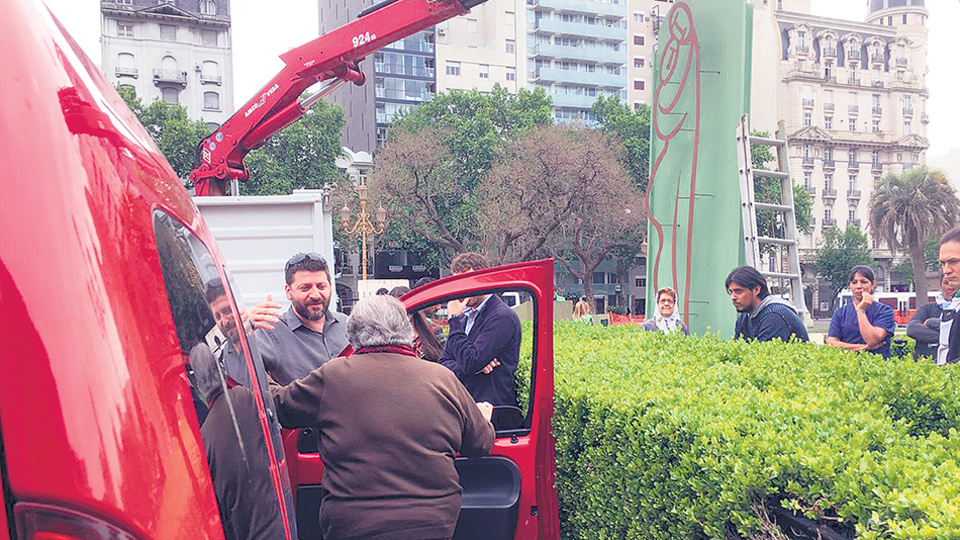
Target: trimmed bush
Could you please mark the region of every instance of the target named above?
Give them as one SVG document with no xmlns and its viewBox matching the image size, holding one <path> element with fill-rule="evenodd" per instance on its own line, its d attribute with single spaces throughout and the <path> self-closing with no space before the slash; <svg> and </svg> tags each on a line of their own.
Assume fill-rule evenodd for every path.
<svg viewBox="0 0 960 540">
<path fill-rule="evenodd" d="M 631 538 L 667 539 L 751 537 L 761 528 L 758 510 L 773 504 L 796 510 L 857 538 L 960 538 L 960 434 L 960 382 L 957 370 L 908 359 L 886 360 L 871 354 L 855 354 L 813 344 L 749 343 L 641 332 L 632 327 L 596 327 L 558 322 L 555 329 L 557 478 L 564 538 L 582 539 Z"/>
</svg>

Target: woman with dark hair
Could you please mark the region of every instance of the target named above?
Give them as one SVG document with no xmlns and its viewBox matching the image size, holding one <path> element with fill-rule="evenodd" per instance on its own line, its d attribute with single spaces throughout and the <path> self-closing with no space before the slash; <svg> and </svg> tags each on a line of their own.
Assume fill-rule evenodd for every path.
<svg viewBox="0 0 960 540">
<path fill-rule="evenodd" d="M 409 315 L 409 318 L 415 333 L 414 341 L 412 345 L 418 356 L 423 359 L 434 362 L 438 362 L 442 351 L 442 346 L 434 331 L 421 312 L 417 311 Z M 398 286 L 389 291 L 389 295 L 395 298 L 399 298 L 411 290 L 408 286 Z"/>
<path fill-rule="evenodd" d="M 827 345 L 848 350 L 873 352 L 886 358 L 890 356 L 891 339 L 895 330 L 894 311 L 891 307 L 873 300 L 872 294 L 876 284 L 875 275 L 871 267 L 859 265 L 850 270 L 849 287 L 853 295 L 853 303 L 842 306 L 834 312 L 826 341 Z"/>
</svg>

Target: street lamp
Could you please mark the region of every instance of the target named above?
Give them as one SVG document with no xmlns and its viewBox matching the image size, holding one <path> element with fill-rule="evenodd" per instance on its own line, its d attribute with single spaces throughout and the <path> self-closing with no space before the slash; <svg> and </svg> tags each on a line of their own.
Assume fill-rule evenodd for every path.
<svg viewBox="0 0 960 540">
<path fill-rule="evenodd" d="M 342 225 L 346 234 L 359 234 L 361 238 L 361 252 L 362 278 L 365 282 L 367 278 L 367 234 L 381 234 L 385 231 L 386 210 L 380 205 L 375 212 L 376 223 L 370 221 L 371 214 L 366 210 L 368 189 L 365 184 L 365 180 L 361 179 L 358 191 L 360 202 L 360 211 L 356 222 L 351 226 L 351 209 L 345 205 L 339 211 Z"/>
</svg>

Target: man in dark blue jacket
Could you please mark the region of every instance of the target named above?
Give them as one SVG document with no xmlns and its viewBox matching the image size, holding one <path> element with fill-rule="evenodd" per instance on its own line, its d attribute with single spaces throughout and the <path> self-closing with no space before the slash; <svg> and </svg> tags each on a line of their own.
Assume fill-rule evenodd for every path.
<svg viewBox="0 0 960 540">
<path fill-rule="evenodd" d="M 518 316 L 496 295 L 488 294 L 449 301 L 447 306 L 450 332 L 441 354 L 440 363 L 455 373 L 476 401 L 481 402 L 485 401 L 497 406 L 507 405 L 516 406 L 517 402 L 514 375 L 518 365 L 521 340 L 521 329 Z M 463 253 L 454 258 L 451 264 L 451 273 L 456 274 L 488 268 L 490 264 L 483 255 L 476 253 Z"/>
<path fill-rule="evenodd" d="M 770 341 L 778 338 L 786 343 L 794 335 L 799 341 L 809 341 L 808 333 L 795 308 L 783 299 L 769 295 L 766 279 L 760 272 L 750 266 L 742 266 L 735 269 L 728 275 L 725 284 L 734 306 L 739 313 L 736 324 L 734 338 L 742 338 L 747 340 Z"/>
</svg>

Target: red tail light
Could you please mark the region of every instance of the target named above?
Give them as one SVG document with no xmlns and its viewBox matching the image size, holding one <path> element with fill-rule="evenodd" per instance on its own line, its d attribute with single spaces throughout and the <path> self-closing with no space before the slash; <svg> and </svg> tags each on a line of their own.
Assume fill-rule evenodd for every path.
<svg viewBox="0 0 960 540">
<path fill-rule="evenodd" d="M 48 504 L 34 503 L 17 503 L 14 507 L 18 540 L 138 540 L 137 537 L 100 518 L 76 510 Z"/>
</svg>

